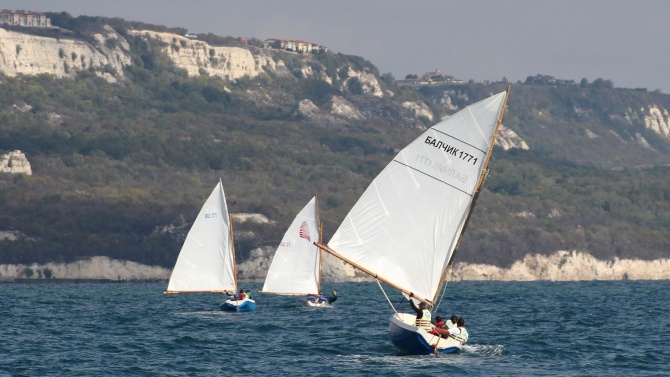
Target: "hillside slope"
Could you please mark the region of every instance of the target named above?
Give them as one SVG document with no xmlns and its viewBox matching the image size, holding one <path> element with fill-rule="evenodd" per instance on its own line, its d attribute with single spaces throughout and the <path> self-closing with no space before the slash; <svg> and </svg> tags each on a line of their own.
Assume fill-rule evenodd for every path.
<svg viewBox="0 0 670 377">
<path fill-rule="evenodd" d="M 32 175 L 0 173 L 0 232 L 0 264 L 65 263 L 98 256 L 171 268 L 190 224 L 209 190 L 222 177 L 232 213 L 261 213 L 272 222 L 241 221 L 234 227 L 241 260 L 252 260 L 252 251 L 275 246 L 294 214 L 315 193 L 319 193 L 326 241 L 364 189 L 395 153 L 430 125 L 470 103 L 507 88 L 506 82 L 418 87 L 396 86 L 392 77 L 360 57 L 332 53 L 300 54 L 208 35 L 194 40 L 167 28 L 100 18 L 53 18 L 68 30 L 69 41 L 30 31 L 3 30 L 23 47 L 0 42 L 1 54 L 23 70 L 0 67 L 0 155 L 20 149 L 29 160 Z M 566 87 L 513 83 L 500 137 L 490 165 L 492 170 L 456 257 L 457 261 L 508 267 L 532 254 L 550 256 L 561 250 L 578 250 L 602 260 L 629 259 L 670 259 L 670 187 L 669 95 L 591 85 Z M 91 65 L 81 50 L 115 61 L 119 64 Z M 79 63 L 60 70 L 75 53 Z M 38 55 L 45 61 L 30 63 Z"/>
</svg>

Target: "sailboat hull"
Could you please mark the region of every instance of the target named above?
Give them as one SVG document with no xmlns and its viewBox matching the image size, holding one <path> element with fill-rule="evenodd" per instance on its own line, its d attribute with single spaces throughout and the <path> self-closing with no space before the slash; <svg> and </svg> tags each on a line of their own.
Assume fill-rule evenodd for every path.
<svg viewBox="0 0 670 377">
<path fill-rule="evenodd" d="M 432 334 L 428 334 L 425 330 L 417 327 L 413 325 L 416 317 L 414 314 L 402 313 L 398 313 L 389 318 L 389 333 L 392 343 L 402 352 L 412 355 L 426 355 L 436 353 L 455 353 L 461 351 L 462 347 L 461 343 L 452 339 L 444 339 Z"/>
<path fill-rule="evenodd" d="M 331 305 L 327 302 L 319 302 L 311 301 L 307 300 L 306 303 L 307 306 L 312 307 L 330 307 Z"/>
<path fill-rule="evenodd" d="M 247 312 L 255 310 L 256 304 L 254 300 L 248 299 L 242 300 L 227 300 L 219 305 L 222 311 L 228 311 Z"/>
</svg>

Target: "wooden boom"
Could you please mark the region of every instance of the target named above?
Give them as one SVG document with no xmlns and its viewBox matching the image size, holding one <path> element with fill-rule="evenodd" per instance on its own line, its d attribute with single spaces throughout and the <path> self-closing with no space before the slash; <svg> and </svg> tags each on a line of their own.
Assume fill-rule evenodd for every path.
<svg viewBox="0 0 670 377">
<path fill-rule="evenodd" d="M 223 290 L 204 290 L 202 291 L 165 291 L 162 293 L 167 294 L 179 294 L 198 293 L 235 293 L 235 291 Z"/>
<path fill-rule="evenodd" d="M 319 242 L 314 242 L 314 245 L 325 251 L 346 262 L 366 273 L 376 279 L 383 282 L 400 291 L 408 295 L 413 298 L 426 303 L 432 306 L 432 301 L 422 297 L 414 295 L 413 293 L 391 282 L 387 279 L 373 272 L 346 258 L 335 251 L 331 249 L 327 246 Z"/>
</svg>

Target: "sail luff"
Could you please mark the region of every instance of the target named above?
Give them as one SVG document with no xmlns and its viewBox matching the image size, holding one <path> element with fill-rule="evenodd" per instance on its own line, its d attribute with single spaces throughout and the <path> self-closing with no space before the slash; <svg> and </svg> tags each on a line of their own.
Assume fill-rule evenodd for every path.
<svg viewBox="0 0 670 377">
<path fill-rule="evenodd" d="M 488 152 L 480 176 L 476 190 L 473 197 L 472 203 L 457 243 L 447 265 L 450 266 L 453 262 L 454 255 L 460 244 L 460 241 L 466 229 L 480 193 L 486 178 L 487 178 L 490 171 L 488 165 L 499 129 L 502 122 L 503 116 L 506 108 L 506 104 L 511 86 L 508 86 L 499 114 L 495 129 L 490 143 Z"/>
<path fill-rule="evenodd" d="M 472 201 L 457 241 L 441 277 L 440 282 L 433 298 L 434 302 L 436 301 L 448 277 L 455 255 L 459 248 L 462 237 L 465 232 L 479 196 L 485 180 L 489 173 L 488 165 L 497 136 L 504 114 L 506 108 L 506 104 L 509 94 L 510 86 L 508 85 L 498 116 L 495 128 L 489 146 L 488 152 L 485 159 L 475 192 L 473 196 Z"/>
<path fill-rule="evenodd" d="M 182 294 L 201 293 L 232 293 L 235 291 L 233 290 L 203 290 L 199 291 L 164 291 L 163 294 Z"/>
<path fill-rule="evenodd" d="M 502 121 L 506 109 L 506 105 L 511 87 L 512 86 L 508 85 L 498 117 L 495 129 L 490 143 L 489 148 L 484 165 L 483 164 L 482 170 L 488 170 L 488 165 L 494 146 Z"/>
<path fill-rule="evenodd" d="M 317 286 L 317 292 L 321 292 L 321 274 L 323 257 L 322 250 L 318 247 L 318 261 Z M 318 195 L 315 194 L 315 201 L 317 217 L 318 232 L 319 236 L 318 241 L 320 244 L 322 241 L 322 224 L 320 218 L 320 209 L 318 199 Z"/>
<path fill-rule="evenodd" d="M 236 256 L 234 242 L 233 223 L 232 219 L 232 215 L 229 214 L 229 237 L 231 245 L 232 253 L 232 257 L 233 275 L 235 287 L 235 291 L 237 291 L 238 287 L 239 287 L 237 277 Z"/>
<path fill-rule="evenodd" d="M 223 251 L 227 254 L 223 261 L 230 261 L 225 264 L 228 275 L 228 279 L 232 280 L 233 287 L 232 288 L 233 292 L 237 292 L 238 288 L 239 288 L 237 280 L 237 268 L 236 263 L 233 230 L 233 225 L 232 216 L 228 209 L 225 193 L 221 179 L 220 178 L 219 186 L 221 201 L 222 211 L 224 211 L 226 215 L 226 219 L 228 220 L 227 228 L 228 232 L 220 232 L 227 236 L 227 246 Z M 226 277 L 224 273 L 224 280 Z"/>
<path fill-rule="evenodd" d="M 258 291 L 258 293 L 267 294 L 273 294 L 287 296 L 305 296 L 305 292 L 288 292 L 280 291 L 282 292 L 276 291 Z M 313 292 L 309 294 L 317 294 L 317 292 Z"/>
</svg>

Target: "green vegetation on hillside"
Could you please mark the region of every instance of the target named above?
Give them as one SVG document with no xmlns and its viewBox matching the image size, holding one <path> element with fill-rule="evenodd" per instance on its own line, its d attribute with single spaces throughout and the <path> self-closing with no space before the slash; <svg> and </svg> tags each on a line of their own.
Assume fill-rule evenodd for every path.
<svg viewBox="0 0 670 377">
<path fill-rule="evenodd" d="M 626 258 L 653 259 L 670 257 L 667 247 L 670 243 L 670 188 L 666 185 L 670 177 L 670 168 L 609 170 L 572 166 L 547 160 L 539 152 L 506 152 L 495 149 L 491 165 L 492 171 L 485 184 L 485 192 L 480 198 L 462 243 L 459 259 L 480 263 L 507 265 L 527 254 L 547 254 L 554 250 L 585 250 L 599 259 Z"/>
<path fill-rule="evenodd" d="M 420 129 L 399 126 L 401 115 L 381 105 L 421 100 L 440 117 L 451 112 L 443 103 L 444 97 L 459 108 L 506 88 L 504 83 L 395 87 L 389 74 L 380 76 L 376 68 L 362 58 L 338 54 L 319 54 L 307 63 L 299 54 L 278 53 L 294 76 L 285 78 L 266 75 L 229 82 L 204 75 L 191 79 L 160 53 L 159 44 L 128 35 L 127 28 L 145 26 L 116 19 L 74 18 L 62 14 L 54 21 L 74 28 L 73 34 L 85 36 L 107 22 L 127 38 L 134 59 L 117 84 L 109 84 L 90 71 L 79 72 L 74 80 L 49 77 L 0 77 L 0 153 L 21 149 L 32 164 L 33 176 L 0 173 L 0 231 L 20 231 L 19 240 L 0 240 L 0 263 L 67 262 L 97 255 L 171 267 L 193 219 L 216 182 L 221 177 L 232 213 L 262 213 L 277 222 L 268 224 L 235 223 L 237 250 L 243 260 L 255 246 L 276 246 L 293 216 L 315 194 L 319 194 L 326 242 L 367 185 L 401 148 L 420 134 Z M 603 87 L 555 87 L 513 84 L 503 124 L 529 143 L 531 151 L 494 149 L 490 172 L 456 260 L 507 265 L 529 253 L 549 254 L 561 249 L 580 249 L 603 259 L 619 258 L 669 258 L 670 195 L 669 140 L 645 128 L 643 119 L 630 115 L 647 106 L 670 108 L 669 95 Z M 305 98 L 322 107 L 337 94 L 361 106 L 376 106 L 367 120 L 351 120 L 337 126 L 294 118 L 298 103 Z M 362 94 L 360 83 L 347 82 L 347 91 L 342 89 L 348 67 L 372 72 L 394 96 L 376 100 Z M 300 75 L 304 63 L 315 72 L 322 70 L 331 82 Z M 272 99 L 267 103 L 257 100 L 257 93 Z"/>
</svg>

